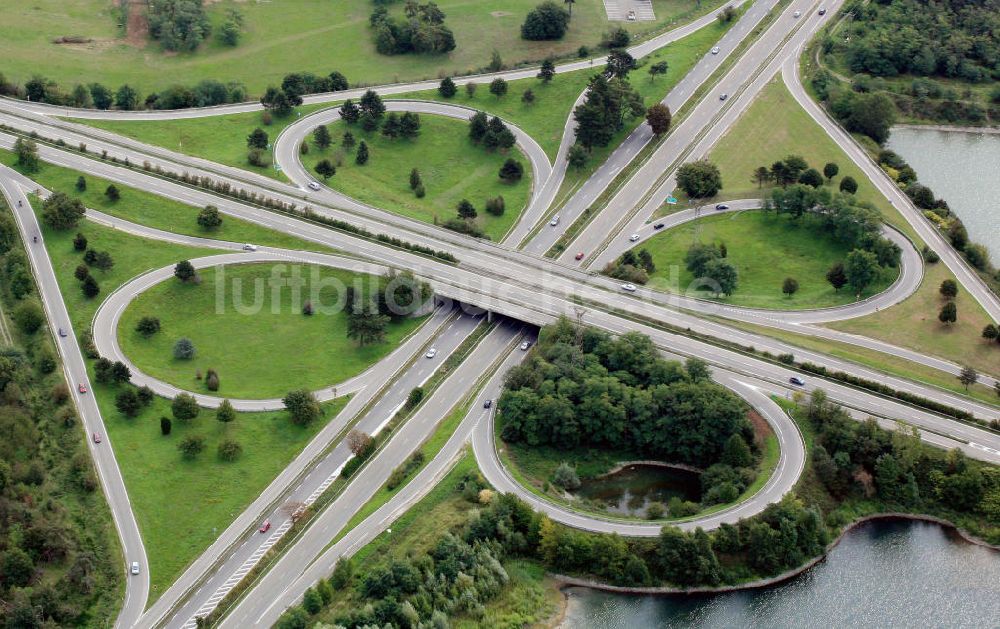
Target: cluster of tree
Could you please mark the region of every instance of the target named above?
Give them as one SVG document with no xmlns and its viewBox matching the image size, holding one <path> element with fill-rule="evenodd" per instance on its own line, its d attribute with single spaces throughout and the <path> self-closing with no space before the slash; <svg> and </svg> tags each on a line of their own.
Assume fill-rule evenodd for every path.
<svg viewBox="0 0 1000 629">
<path fill-rule="evenodd" d="M 444 23 L 445 15 L 433 0 L 422 5 L 413 0 L 406 0 L 404 7 L 404 19 L 397 19 L 390 16 L 387 8 L 379 5 L 370 16 L 369 22 L 373 31 L 376 50 L 381 54 L 390 55 L 412 53 L 418 54 L 437 53 L 447 53 L 455 48 L 454 34 Z"/>
<path fill-rule="evenodd" d="M 692 199 L 703 199 L 715 196 L 723 187 L 720 171 L 714 163 L 704 159 L 683 164 L 677 171 L 676 182 L 679 188 Z"/>
<path fill-rule="evenodd" d="M 528 13 L 521 27 L 521 37 L 526 40 L 541 41 L 562 39 L 568 28 L 571 16 L 567 10 L 550 0 L 545 0 Z"/>
<path fill-rule="evenodd" d="M 730 437 L 735 434 L 752 439 L 752 430 L 746 418 L 746 407 L 738 397 L 710 380 L 705 364 L 693 360 L 684 365 L 663 360 L 648 337 L 633 332 L 616 339 L 592 328 L 579 329 L 566 319 L 542 330 L 536 349 L 526 361 L 508 372 L 497 408 L 503 439 L 532 446 L 547 445 L 565 449 L 579 446 L 612 447 L 663 460 L 706 467 L 719 461 Z"/>
<path fill-rule="evenodd" d="M 0 293 L 6 312 L 13 313 L 16 326 L 10 326 L 13 342 L 0 350 L 0 430 L 5 436 L 0 442 L 0 601 L 0 622 L 9 627 L 69 626 L 114 623 L 123 575 L 107 550 L 115 546 L 114 531 L 107 510 L 93 507 L 102 499 L 98 481 L 71 398 L 50 341 L 38 335 L 44 321 L 40 306 L 29 292 L 16 291 L 6 280 Z M 22 251 L 10 237 L 10 218 L 4 214 L 0 220 L 0 267 L 4 281 L 24 263 Z"/>
<path fill-rule="evenodd" d="M 738 270 L 727 258 L 728 251 L 724 243 L 717 244 L 713 243 L 707 244 L 696 242 L 689 247 L 685 257 L 685 264 L 688 271 L 692 273 L 694 281 L 690 289 L 701 290 L 707 289 L 716 295 L 731 295 L 738 286 L 739 279 Z"/>
<path fill-rule="evenodd" d="M 204 8 L 203 0 L 149 0 L 147 14 L 149 34 L 153 39 L 160 41 L 164 48 L 171 51 L 183 51 L 188 52 L 196 50 L 211 32 L 211 25 Z"/>
<path fill-rule="evenodd" d="M 229 7 L 226 12 L 226 19 L 221 25 L 218 34 L 219 39 L 225 44 L 231 46 L 236 46 L 243 32 L 244 20 L 242 13 L 236 7 Z"/>
<path fill-rule="evenodd" d="M 929 513 L 959 514 L 955 519 L 961 521 L 964 515 L 981 514 L 994 525 L 1000 524 L 1000 474 L 997 469 L 968 461 L 961 450 L 955 449 L 944 454 L 922 444 L 916 429 L 901 426 L 892 432 L 880 428 L 873 419 L 858 423 L 845 410 L 830 402 L 823 391 L 817 390 L 810 399 L 806 409 L 809 420 L 816 429 L 816 440 L 811 453 L 812 466 L 818 478 L 830 494 L 840 500 L 854 498 L 863 500 L 877 497 L 890 509 Z"/>
<path fill-rule="evenodd" d="M 609 263 L 603 270 L 604 274 L 617 279 L 632 283 L 641 284 L 648 282 L 650 276 L 656 269 L 652 256 L 647 249 L 643 248 L 637 252 L 630 250 L 626 251 L 614 261 Z"/>
<path fill-rule="evenodd" d="M 469 136 L 473 143 L 480 144 L 488 151 L 499 149 L 508 150 L 515 145 L 516 141 L 515 135 L 499 117 L 495 116 L 491 118 L 483 111 L 478 111 L 469 119 L 468 128 Z"/>
<path fill-rule="evenodd" d="M 349 85 L 345 75 L 338 71 L 332 71 L 328 76 L 318 76 L 310 72 L 290 73 L 282 79 L 281 90 L 290 98 L 297 98 L 311 94 L 348 90 Z"/>
<path fill-rule="evenodd" d="M 592 148 L 607 146 L 617 132 L 624 128 L 627 119 L 643 116 L 646 112 L 642 97 L 628 81 L 628 74 L 638 64 L 622 47 L 612 46 L 604 74 L 595 76 L 590 82 L 585 101 L 574 109 L 576 143 L 567 156 L 570 164 L 578 168 L 584 164 Z M 626 31 L 624 41 L 621 46 L 628 45 L 629 38 Z M 547 81 L 540 72 L 539 77 Z"/>
<path fill-rule="evenodd" d="M 828 71 L 820 71 L 815 73 L 811 80 L 812 86 L 822 101 L 826 104 L 833 115 L 850 131 L 867 135 L 880 145 L 888 139 L 891 127 L 897 121 L 898 111 L 891 97 L 882 92 L 859 93 L 840 83 Z"/>
<path fill-rule="evenodd" d="M 764 166 L 759 166 L 752 172 L 752 181 L 760 187 L 770 184 L 786 187 L 791 184 L 798 183 L 818 188 L 826 183 L 831 183 L 833 178 L 839 173 L 839 166 L 833 162 L 829 162 L 823 166 L 823 172 L 811 167 L 802 157 L 795 155 L 789 155 L 783 160 L 775 161 L 770 167 Z M 857 182 L 851 177 L 847 176 L 840 182 L 840 191 L 855 194 L 857 190 Z"/>
<path fill-rule="evenodd" d="M 977 83 L 1000 78 L 1000 0 L 957 1 L 940 3 L 927 0 L 884 0 L 873 3 L 853 2 L 851 8 L 852 17 L 830 48 L 842 54 L 852 72 L 884 77 L 907 75 L 944 77 Z"/>
<path fill-rule="evenodd" d="M 358 291 L 352 286 L 346 288 L 345 303 L 345 311 L 348 317 L 347 336 L 362 346 L 383 342 L 389 323 L 410 316 L 420 309 L 431 296 L 431 290 L 428 284 L 419 280 L 408 270 L 401 273 L 390 270 L 387 274 L 381 277 L 373 293 L 366 293 Z"/>
</svg>

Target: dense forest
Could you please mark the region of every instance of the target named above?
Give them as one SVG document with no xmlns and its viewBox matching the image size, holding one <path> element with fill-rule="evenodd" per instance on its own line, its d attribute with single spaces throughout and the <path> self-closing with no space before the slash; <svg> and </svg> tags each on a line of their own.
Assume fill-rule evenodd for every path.
<svg viewBox="0 0 1000 629">
<path fill-rule="evenodd" d="M 828 71 L 820 70 L 814 79 L 821 97 L 838 104 L 838 116 L 850 127 L 851 97 L 861 100 L 870 108 L 892 103 L 905 117 L 950 123 L 993 124 L 1000 122 L 1000 74 L 1000 0 L 879 0 L 875 2 L 850 2 L 842 12 L 851 18 L 837 25 L 822 41 L 823 63 L 850 80 L 842 86 Z M 881 142 L 877 135 L 862 129 L 852 129 L 870 135 Z"/>
<path fill-rule="evenodd" d="M 111 626 L 120 600 L 122 580 L 115 532 L 72 402 L 50 339 L 26 256 L 20 246 L 15 223 L 5 208 L 0 212 L 0 265 L 2 312 L 0 316 L 0 513 L 0 623 L 7 627 L 28 628 L 46 626 Z"/>
<path fill-rule="evenodd" d="M 753 443 L 753 431 L 747 419 L 747 407 L 738 396 L 710 380 L 707 366 L 693 359 L 686 364 L 662 359 L 649 338 L 634 332 L 615 338 L 592 328 L 579 328 L 565 319 L 541 331 L 537 347 L 525 362 L 509 371 L 498 405 L 498 416 L 504 440 L 569 449 L 579 446 L 605 446 L 662 460 L 706 467 L 720 460 L 730 438 L 743 439 L 745 448 Z"/>
</svg>

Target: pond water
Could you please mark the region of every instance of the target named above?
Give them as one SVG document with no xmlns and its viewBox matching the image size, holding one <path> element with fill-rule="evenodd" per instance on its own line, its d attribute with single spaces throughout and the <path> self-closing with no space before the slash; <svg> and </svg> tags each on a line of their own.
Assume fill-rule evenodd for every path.
<svg viewBox="0 0 1000 629">
<path fill-rule="evenodd" d="M 964 542 L 954 533 L 934 524 L 906 521 L 876 521 L 854 528 L 823 562 L 798 577 L 775 587 L 709 596 L 641 596 L 613 594 L 582 588 L 569 588 L 567 614 L 560 628 L 569 629 L 680 627 L 718 628 L 749 627 L 996 627 L 1000 626 L 1000 552 Z"/>
<path fill-rule="evenodd" d="M 610 513 L 625 515 L 643 516 L 650 503 L 659 502 L 665 505 L 675 496 L 685 500 L 696 502 L 700 501 L 700 482 L 698 473 L 674 468 L 642 464 L 628 466 L 613 474 L 602 478 L 582 480 L 580 488 L 573 493 L 578 497 L 602 503 Z"/>
<path fill-rule="evenodd" d="M 902 127 L 893 129 L 886 146 L 900 155 L 914 168 L 921 183 L 930 187 L 937 197 L 945 199 L 952 210 L 965 224 L 972 241 L 985 245 L 990 252 L 994 264 L 1000 263 L 1000 133 L 975 133 Z"/>
</svg>

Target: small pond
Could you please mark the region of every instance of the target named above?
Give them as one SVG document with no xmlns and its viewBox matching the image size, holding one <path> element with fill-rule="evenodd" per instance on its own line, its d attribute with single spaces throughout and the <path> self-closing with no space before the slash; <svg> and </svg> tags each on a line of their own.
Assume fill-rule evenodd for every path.
<svg viewBox="0 0 1000 629">
<path fill-rule="evenodd" d="M 621 470 L 601 478 L 583 479 L 580 488 L 573 493 L 578 497 L 603 504 L 609 513 L 641 517 L 645 515 L 646 509 L 650 503 L 659 502 L 665 505 L 674 497 L 695 502 L 700 500 L 700 480 L 697 472 L 667 467 L 644 464 L 628 465 Z"/>
</svg>

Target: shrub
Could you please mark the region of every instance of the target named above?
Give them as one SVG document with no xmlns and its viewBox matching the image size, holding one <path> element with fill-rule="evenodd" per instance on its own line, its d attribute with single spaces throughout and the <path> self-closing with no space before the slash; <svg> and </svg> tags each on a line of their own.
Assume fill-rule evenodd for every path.
<svg viewBox="0 0 1000 629">
<path fill-rule="evenodd" d="M 217 450 L 217 454 L 220 460 L 228 462 L 234 461 L 241 456 L 243 450 L 241 445 L 236 441 L 232 439 L 226 439 L 219 443 Z"/>
<path fill-rule="evenodd" d="M 210 391 L 218 391 L 220 383 L 218 373 L 213 369 L 208 369 L 205 379 L 206 388 Z"/>
<path fill-rule="evenodd" d="M 547 1 L 540 4 L 534 9 L 528 13 L 521 28 L 521 35 L 522 39 L 537 41 L 561 39 L 565 35 L 570 19 L 570 14 L 563 8 L 554 2 Z"/>
<path fill-rule="evenodd" d="M 173 352 L 174 358 L 180 360 L 191 360 L 195 355 L 196 351 L 193 342 L 185 337 L 177 340 L 174 345 Z"/>
<path fill-rule="evenodd" d="M 193 459 L 205 449 L 204 437 L 197 435 L 189 435 L 182 440 L 178 445 L 178 448 L 182 454 L 183 457 L 187 459 Z"/>
<path fill-rule="evenodd" d="M 506 183 L 514 183 L 520 180 L 523 176 L 524 169 L 521 163 L 511 158 L 508 158 L 501 167 L 499 171 L 499 178 Z"/>
<path fill-rule="evenodd" d="M 574 467 L 570 466 L 567 462 L 562 462 L 556 469 L 552 477 L 552 484 L 560 487 L 565 490 L 570 491 L 577 489 L 581 483 Z"/>
<path fill-rule="evenodd" d="M 651 502 L 646 509 L 646 518 L 650 520 L 655 520 L 662 519 L 666 513 L 666 508 L 661 502 Z"/>
<path fill-rule="evenodd" d="M 196 418 L 200 411 L 200 409 L 194 397 L 187 393 L 179 393 L 172 402 L 171 407 L 173 415 L 176 419 L 183 420 L 190 420 Z"/>
</svg>

